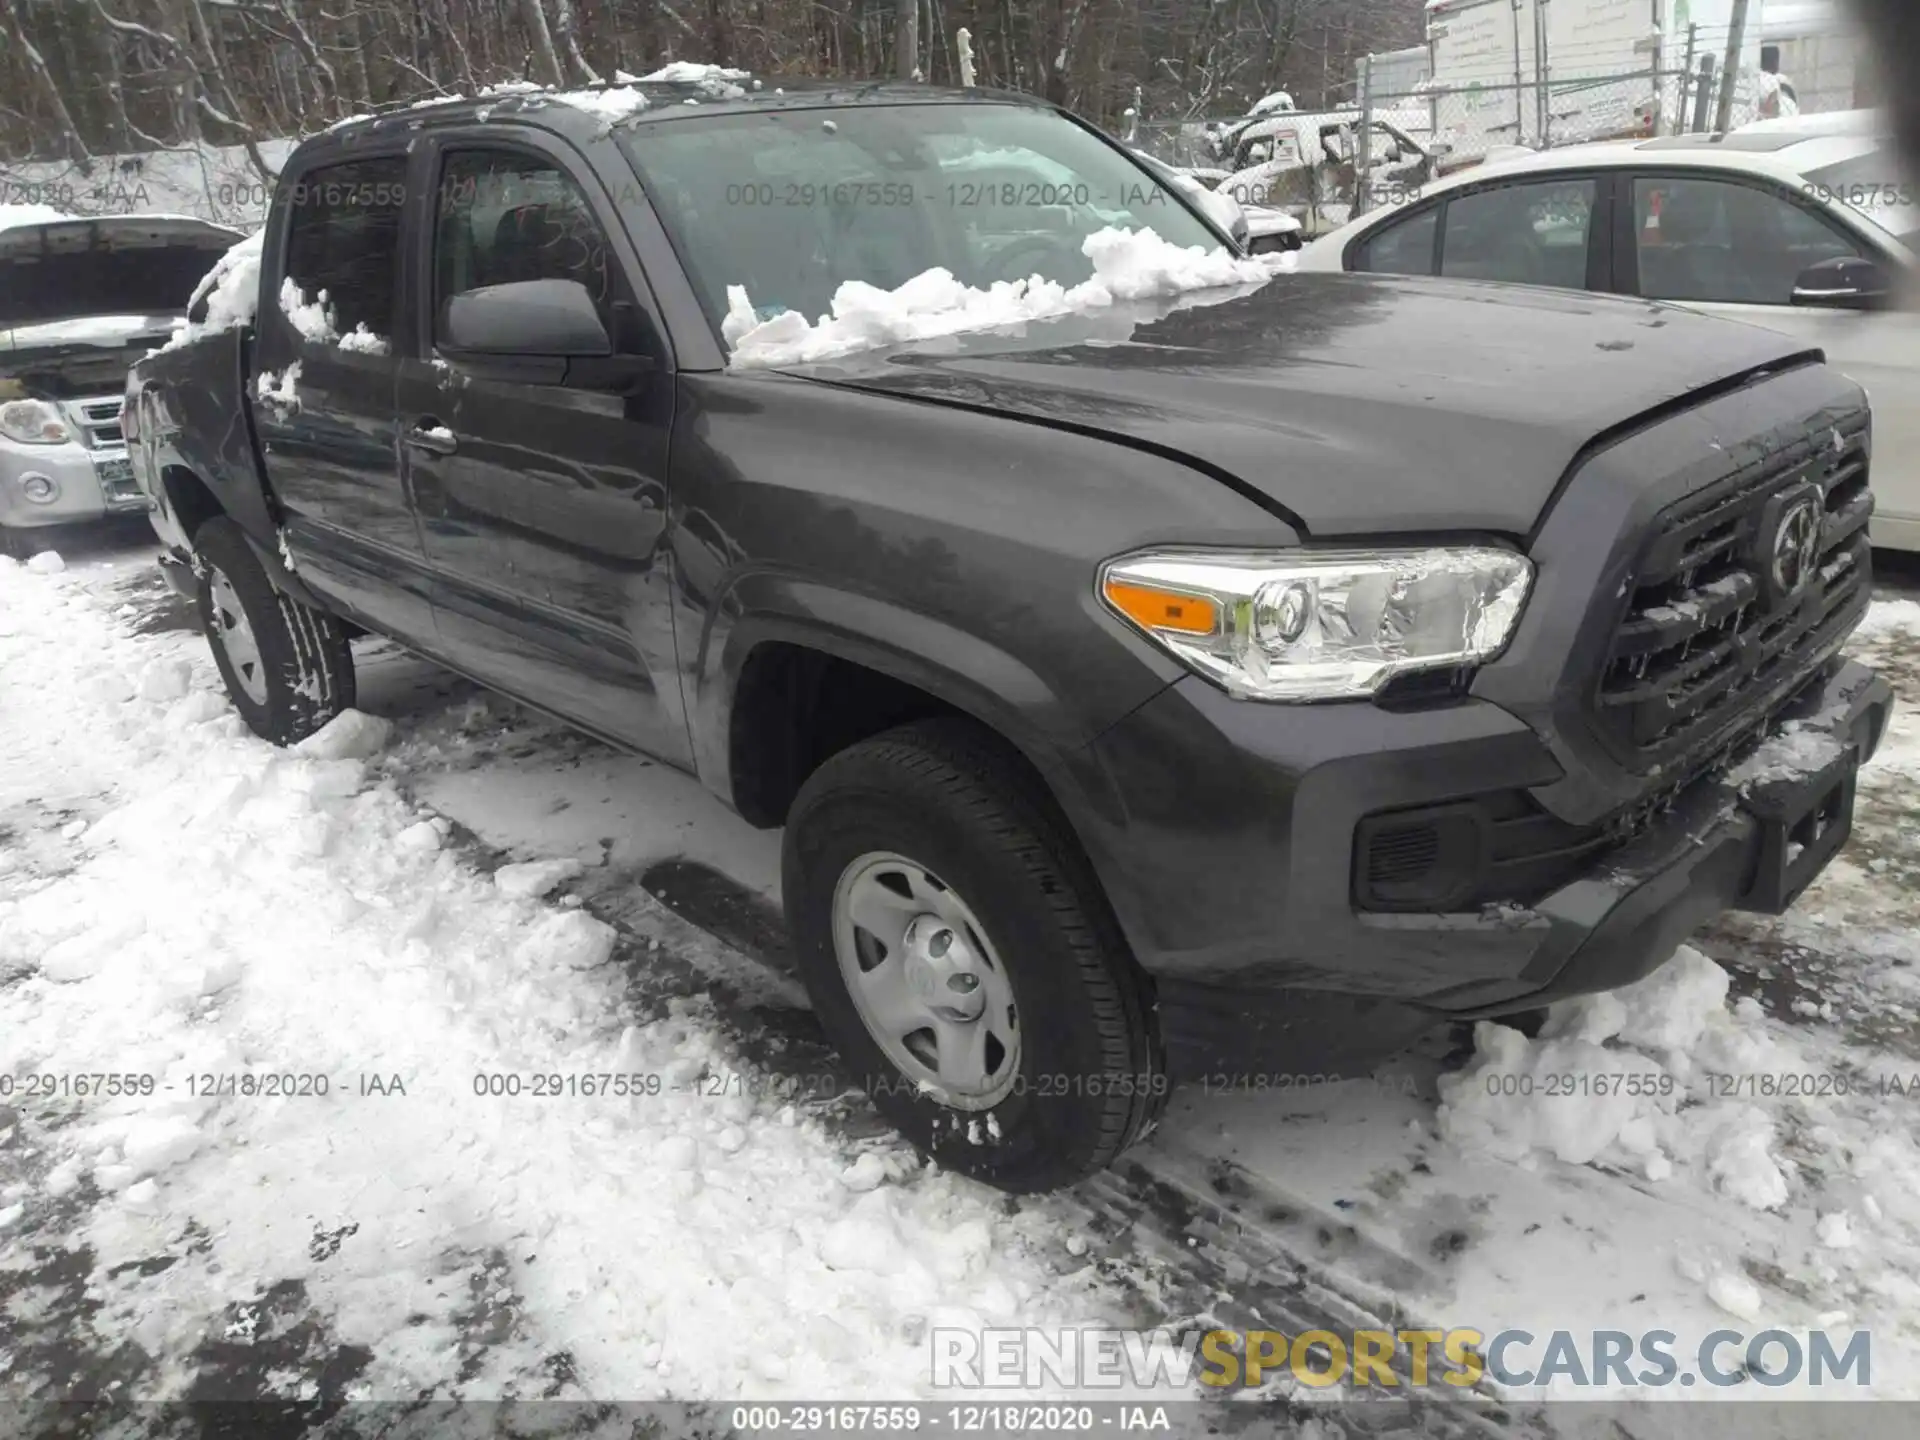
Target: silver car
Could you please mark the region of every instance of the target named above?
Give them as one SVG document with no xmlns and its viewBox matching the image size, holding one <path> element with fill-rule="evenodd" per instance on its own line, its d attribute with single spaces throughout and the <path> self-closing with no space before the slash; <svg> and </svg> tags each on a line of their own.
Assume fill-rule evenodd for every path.
<svg viewBox="0 0 1920 1440">
<path fill-rule="evenodd" d="M 237 231 L 189 217 L 130 215 L 90 219 L 61 219 L 0 228 L 0 549 L 24 557 L 40 548 L 53 527 L 96 521 L 115 514 L 144 512 L 147 503 L 133 476 L 120 424 L 126 371 L 149 350 L 165 343 L 183 315 L 196 283 L 222 252 L 242 237 Z"/>
</svg>

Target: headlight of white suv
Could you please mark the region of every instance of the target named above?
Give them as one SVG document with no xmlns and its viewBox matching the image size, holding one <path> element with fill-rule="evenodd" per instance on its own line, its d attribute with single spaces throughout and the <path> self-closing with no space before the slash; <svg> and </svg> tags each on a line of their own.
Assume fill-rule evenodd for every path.
<svg viewBox="0 0 1920 1440">
<path fill-rule="evenodd" d="M 0 433 L 17 442 L 28 444 L 49 444 L 60 443 L 70 438 L 70 431 L 55 407 L 46 401 L 24 398 L 0 404 Z"/>
<path fill-rule="evenodd" d="M 1534 568 L 1525 557 L 1494 547 L 1275 552 L 1256 554 L 1152 552 L 1110 560 L 1100 573 L 1100 592 L 1108 606 L 1188 665 L 1241 697 L 1293 701 L 1366 698 L 1398 674 L 1481 663 L 1496 656 L 1510 638 L 1530 588 Z"/>
</svg>

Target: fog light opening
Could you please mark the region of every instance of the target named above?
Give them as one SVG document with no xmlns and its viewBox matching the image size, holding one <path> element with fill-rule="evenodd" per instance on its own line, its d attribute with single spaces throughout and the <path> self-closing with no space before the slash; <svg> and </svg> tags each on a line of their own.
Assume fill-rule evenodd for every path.
<svg viewBox="0 0 1920 1440">
<path fill-rule="evenodd" d="M 43 473 L 31 472 L 22 476 L 19 483 L 23 494 L 27 500 L 40 504 L 50 504 L 59 498 L 59 486 L 53 478 Z"/>
</svg>

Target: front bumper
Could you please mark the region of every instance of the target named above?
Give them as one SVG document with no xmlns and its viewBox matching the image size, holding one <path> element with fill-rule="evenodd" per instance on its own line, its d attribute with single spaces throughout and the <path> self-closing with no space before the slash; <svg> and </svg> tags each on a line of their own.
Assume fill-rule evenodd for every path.
<svg viewBox="0 0 1920 1440">
<path fill-rule="evenodd" d="M 145 513 L 149 504 L 134 479 L 126 449 L 92 449 L 76 444 L 22 446 L 0 439 L 0 525 L 23 529 L 96 521 L 113 515 Z M 50 502 L 30 499 L 24 486 L 35 475 L 51 482 L 55 492 Z"/>
<path fill-rule="evenodd" d="M 1393 1003 L 1374 1015 L 1378 1028 L 1392 1029 L 1391 1008 L 1406 1022 L 1510 1013 L 1568 995 L 1617 987 L 1650 973 L 1694 929 L 1732 908 L 1777 911 L 1790 904 L 1846 840 L 1855 772 L 1877 747 L 1893 703 L 1889 685 L 1875 673 L 1851 662 L 1835 664 L 1774 718 L 1770 732 L 1819 730 L 1833 741 L 1796 747 L 1824 757 L 1817 771 L 1742 789 L 1722 771 L 1690 784 L 1659 817 L 1536 904 L 1453 914 L 1361 912 L 1353 900 L 1354 833 L 1362 818 L 1378 812 L 1559 780 L 1561 767 L 1533 732 L 1497 706 L 1476 700 L 1400 714 L 1365 705 L 1274 707 L 1233 700 L 1197 679 L 1178 682 L 1095 742 L 1094 754 L 1125 800 L 1123 811 L 1078 817 L 1078 829 L 1139 960 L 1160 986 L 1164 1027 L 1177 1012 L 1249 1014 L 1269 1002 L 1281 1012 L 1312 991 Z"/>
</svg>

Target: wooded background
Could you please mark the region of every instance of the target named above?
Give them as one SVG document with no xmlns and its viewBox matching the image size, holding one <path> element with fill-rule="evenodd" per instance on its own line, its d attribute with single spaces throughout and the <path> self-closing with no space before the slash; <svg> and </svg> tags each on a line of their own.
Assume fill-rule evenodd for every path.
<svg viewBox="0 0 1920 1440">
<path fill-rule="evenodd" d="M 0 0 L 0 159 L 87 161 L 92 156 L 296 136 L 382 103 L 473 91 L 504 79 L 575 83 L 649 71 L 672 59 L 727 64 L 769 76 L 920 77 L 937 84 L 959 84 L 954 33 L 963 25 L 972 33 L 977 83 L 1037 93 L 1114 129 L 1124 129 L 1130 107 L 1156 122 L 1237 113 L 1271 89 L 1288 89 L 1302 108 L 1351 99 L 1355 58 L 1422 40 L 1422 0 Z"/>
</svg>

